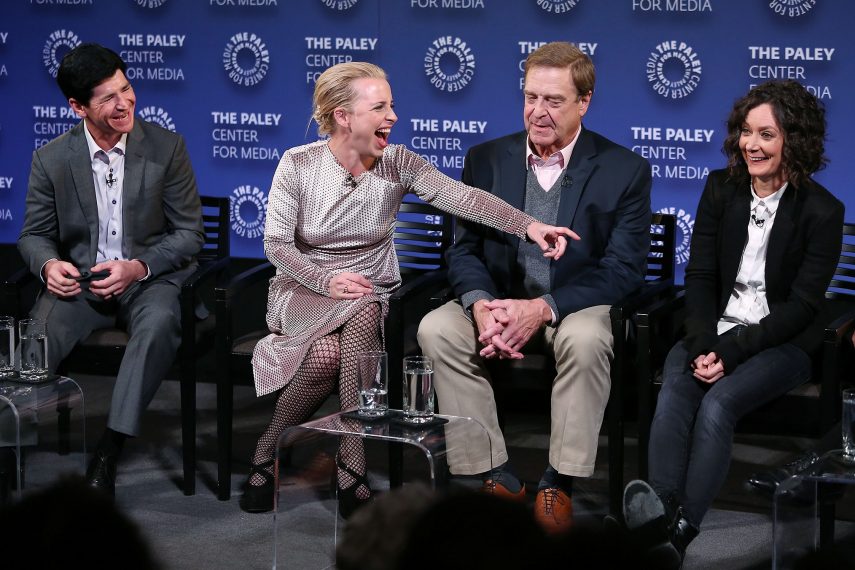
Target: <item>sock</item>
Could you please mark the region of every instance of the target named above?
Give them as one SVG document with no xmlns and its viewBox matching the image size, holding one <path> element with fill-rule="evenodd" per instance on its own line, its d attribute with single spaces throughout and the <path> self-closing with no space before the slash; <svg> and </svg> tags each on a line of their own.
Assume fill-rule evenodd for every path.
<svg viewBox="0 0 855 570">
<path fill-rule="evenodd" d="M 558 488 L 565 492 L 568 496 L 572 496 L 573 476 L 560 474 L 556 469 L 555 470 L 550 464 L 545 471 L 538 485 L 538 491 L 548 488 Z"/>
<path fill-rule="evenodd" d="M 491 479 L 497 483 L 500 483 L 512 493 L 518 493 L 522 488 L 522 484 L 516 475 L 514 474 L 508 461 L 501 465 L 494 468 L 490 471 L 486 472 L 483 477 L 485 479 Z"/>
<path fill-rule="evenodd" d="M 103 455 L 113 457 L 118 457 L 122 450 L 125 441 L 129 436 L 125 434 L 106 428 L 102 436 L 97 445 L 96 450 L 102 453 Z"/>
</svg>

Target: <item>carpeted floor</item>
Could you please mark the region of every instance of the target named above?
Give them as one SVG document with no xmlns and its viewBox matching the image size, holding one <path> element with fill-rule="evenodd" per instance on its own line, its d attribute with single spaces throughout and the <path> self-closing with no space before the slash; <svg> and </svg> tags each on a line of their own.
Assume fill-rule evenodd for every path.
<svg viewBox="0 0 855 570">
<path fill-rule="evenodd" d="M 215 431 L 215 396 L 213 384 L 199 384 L 198 455 L 197 494 L 188 498 L 181 493 L 180 425 L 178 383 L 165 381 L 145 417 L 142 437 L 128 442 L 120 465 L 116 505 L 138 524 L 165 569 L 260 569 L 273 567 L 274 535 L 279 544 L 277 568 L 305 569 L 329 567 L 335 521 L 334 503 L 325 494 L 312 495 L 280 517 L 278 532 L 275 536 L 273 514 L 247 515 L 238 508 L 237 497 L 252 448 L 272 409 L 272 399 L 256 399 L 249 387 L 238 387 L 235 392 L 235 471 L 232 501 L 219 502 L 214 494 L 216 436 Z M 708 569 L 770 568 L 772 555 L 772 515 L 770 502 L 747 491 L 742 482 L 751 471 L 785 462 L 801 450 L 810 449 L 816 442 L 786 438 L 740 436 L 734 451 L 734 458 L 727 484 L 703 524 L 701 536 L 690 546 L 684 569 Z M 38 447 L 28 449 L 25 493 L 33 493 L 54 481 L 62 472 L 81 472 L 80 433 L 73 431 L 72 454 L 57 456 L 52 414 L 43 414 Z M 522 478 L 535 483 L 546 462 L 547 424 L 542 417 L 520 416 L 509 419 L 507 433 L 511 458 Z M 578 483 L 573 501 L 578 518 L 597 522 L 606 512 L 607 467 L 603 436 L 595 477 Z M 80 375 L 77 379 L 85 392 L 87 441 L 95 441 L 104 427 L 111 389 L 111 379 Z M 635 478 L 637 448 L 629 426 L 626 479 Z M 837 526 L 839 541 L 851 544 L 855 539 L 855 525 L 841 521 Z M 847 494 L 838 513 L 851 519 L 852 493 Z M 330 401 L 324 408 L 331 412 L 337 403 Z M 798 540 L 805 541 L 810 537 L 802 532 Z M 74 411 L 72 426 L 79 421 Z"/>
</svg>

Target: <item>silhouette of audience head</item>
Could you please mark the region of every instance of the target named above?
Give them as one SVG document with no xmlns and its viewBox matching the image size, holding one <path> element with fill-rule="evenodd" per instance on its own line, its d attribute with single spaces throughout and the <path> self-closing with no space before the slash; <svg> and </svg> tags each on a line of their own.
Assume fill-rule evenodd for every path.
<svg viewBox="0 0 855 570">
<path fill-rule="evenodd" d="M 81 477 L 69 477 L 46 489 L 26 496 L 19 502 L 0 509 L 0 536 L 2 540 L 2 567 L 7 570 L 21 569 L 88 568 L 121 568 L 125 570 L 155 570 L 159 568 L 137 526 L 117 509 L 111 498 L 104 493 L 89 487 Z"/>
</svg>

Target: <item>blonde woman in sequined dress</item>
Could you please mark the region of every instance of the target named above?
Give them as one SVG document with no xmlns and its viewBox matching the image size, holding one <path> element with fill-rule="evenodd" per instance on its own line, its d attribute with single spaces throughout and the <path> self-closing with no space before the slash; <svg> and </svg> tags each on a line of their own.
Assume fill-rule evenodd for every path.
<svg viewBox="0 0 855 570">
<path fill-rule="evenodd" d="M 277 168 L 270 191 L 264 242 L 266 256 L 278 268 L 269 288 L 267 322 L 271 334 L 258 343 L 252 360 L 258 396 L 280 390 L 272 420 L 258 442 L 240 505 L 246 512 L 267 512 L 273 505 L 273 454 L 278 437 L 286 427 L 306 421 L 337 386 L 342 409 L 355 408 L 358 399 L 355 361 L 357 353 L 382 349 L 381 326 L 389 295 L 401 282 L 393 241 L 396 216 L 404 195 L 409 192 L 440 209 L 466 219 L 477 221 L 538 243 L 546 257 L 558 259 L 566 246 L 566 238 L 579 239 L 570 229 L 543 224 L 492 195 L 450 179 L 417 154 L 400 145 L 389 144 L 390 129 L 398 121 L 384 70 L 370 63 L 348 62 L 328 68 L 316 81 L 313 104 L 319 134 L 328 138 L 286 151 Z M 365 474 L 362 442 L 357 438 L 342 438 L 337 458 L 339 510 L 346 516 L 372 495 Z"/>
</svg>

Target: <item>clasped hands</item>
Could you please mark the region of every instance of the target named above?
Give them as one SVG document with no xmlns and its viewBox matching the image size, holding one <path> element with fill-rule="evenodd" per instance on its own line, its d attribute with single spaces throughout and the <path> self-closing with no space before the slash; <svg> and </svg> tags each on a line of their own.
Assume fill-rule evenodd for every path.
<svg viewBox="0 0 855 570">
<path fill-rule="evenodd" d="M 108 272 L 110 276 L 89 282 L 89 289 L 91 293 L 106 300 L 119 296 L 134 282 L 144 278 L 148 272 L 143 262 L 136 260 L 112 260 L 99 263 L 91 268 L 90 272 Z M 45 284 L 50 293 L 61 298 L 70 298 L 79 294 L 82 289 L 79 281 L 81 275 L 78 269 L 71 263 L 59 260 L 51 260 L 46 263 L 43 271 Z"/>
<path fill-rule="evenodd" d="M 717 356 L 715 352 L 708 353 L 710 354 L 697 356 L 692 363 L 693 373 L 694 377 L 705 383 L 711 384 L 715 382 L 719 379 L 724 376 L 724 370 L 723 361 Z"/>
<path fill-rule="evenodd" d="M 497 299 L 490 301 L 480 300 L 472 305 L 472 311 L 479 333 L 478 341 L 484 346 L 479 353 L 481 357 L 488 359 L 496 358 L 503 359 L 521 359 L 525 356 L 520 352 L 529 341 L 544 325 L 552 320 L 552 312 L 549 306 L 543 299 L 538 298 L 533 300 L 517 299 Z"/>
</svg>

